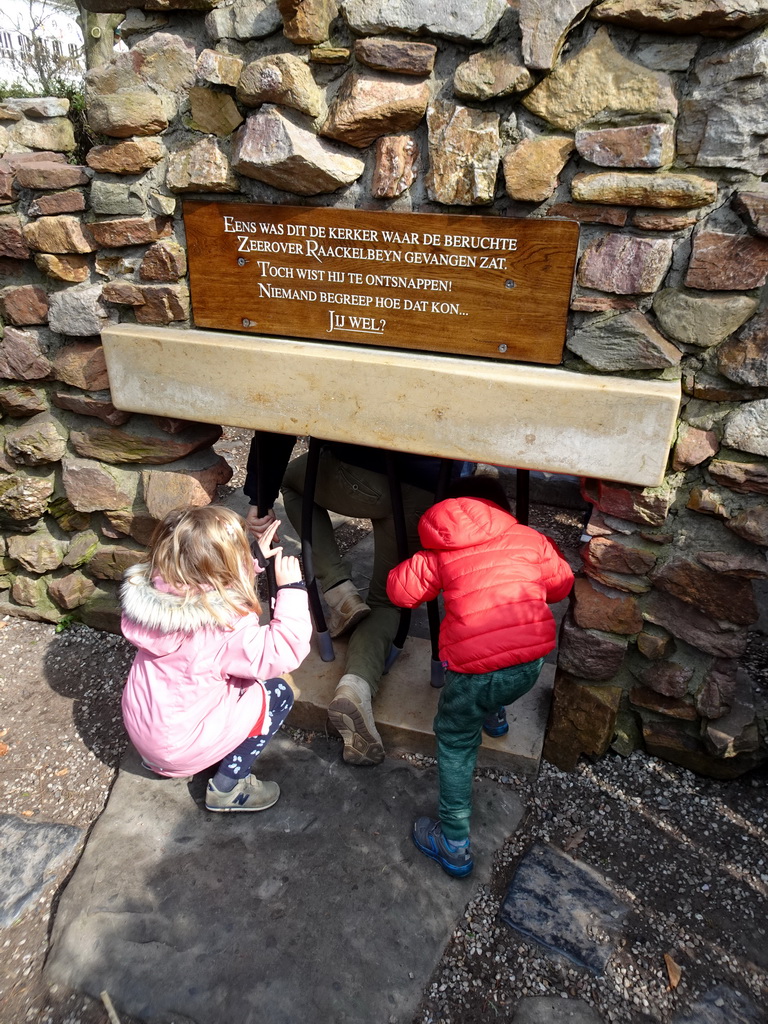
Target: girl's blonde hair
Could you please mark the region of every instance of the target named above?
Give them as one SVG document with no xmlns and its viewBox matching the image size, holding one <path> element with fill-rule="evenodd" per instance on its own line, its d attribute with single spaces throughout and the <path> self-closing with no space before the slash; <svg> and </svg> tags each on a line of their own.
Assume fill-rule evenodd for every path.
<svg viewBox="0 0 768 1024">
<path fill-rule="evenodd" d="M 226 609 L 239 617 L 253 611 L 260 615 L 261 608 L 254 589 L 254 565 L 242 518 L 227 508 L 216 506 L 193 507 L 174 509 L 167 514 L 153 534 L 148 559 L 150 579 L 157 576 L 189 598 L 200 600 L 206 609 L 223 626 L 230 624 L 209 601 L 209 595 L 217 594 Z"/>
</svg>

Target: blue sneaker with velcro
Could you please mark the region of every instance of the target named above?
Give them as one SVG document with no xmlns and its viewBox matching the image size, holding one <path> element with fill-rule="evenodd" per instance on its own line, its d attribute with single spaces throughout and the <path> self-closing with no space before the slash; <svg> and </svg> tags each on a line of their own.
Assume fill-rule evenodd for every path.
<svg viewBox="0 0 768 1024">
<path fill-rule="evenodd" d="M 441 821 L 424 816 L 417 819 L 413 826 L 412 834 L 413 842 L 420 851 L 431 859 L 437 861 L 446 873 L 454 877 L 463 877 L 469 875 L 473 868 L 474 864 L 470 849 L 469 839 L 464 845 L 455 848 L 451 846 L 442 832 Z"/>
<path fill-rule="evenodd" d="M 487 716 L 483 723 L 483 729 L 490 737 L 499 737 L 505 735 L 509 730 L 506 714 L 506 708 L 502 706 L 495 712 Z"/>
</svg>

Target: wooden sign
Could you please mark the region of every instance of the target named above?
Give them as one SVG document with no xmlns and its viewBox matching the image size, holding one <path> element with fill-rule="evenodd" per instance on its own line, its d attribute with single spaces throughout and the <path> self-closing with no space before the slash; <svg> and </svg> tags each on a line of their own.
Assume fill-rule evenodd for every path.
<svg viewBox="0 0 768 1024">
<path fill-rule="evenodd" d="M 566 220 L 390 213 L 314 207 L 187 201 L 183 205 L 187 241 L 193 314 L 196 326 L 255 333 L 475 355 L 511 360 L 555 364 L 561 361 L 578 239 L 578 224 Z"/>
</svg>

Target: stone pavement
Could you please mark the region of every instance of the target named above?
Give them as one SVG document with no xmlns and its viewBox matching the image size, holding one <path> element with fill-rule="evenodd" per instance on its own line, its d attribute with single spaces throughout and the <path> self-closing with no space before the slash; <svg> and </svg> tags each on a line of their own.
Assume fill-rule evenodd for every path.
<svg viewBox="0 0 768 1024">
<path fill-rule="evenodd" d="M 435 809 L 436 770 L 420 770 L 393 759 L 372 770 L 346 766 L 339 758 L 339 743 L 320 740 L 308 748 L 281 734 L 266 749 L 259 766 L 259 776 L 279 781 L 283 793 L 276 807 L 254 815 L 212 815 L 202 811 L 205 779 L 173 780 L 150 777 L 133 753 L 126 759 L 105 810 L 62 897 L 55 920 L 46 979 L 95 996 L 107 989 L 116 1007 L 143 1021 L 204 1024 L 293 1024 L 300 1020 L 354 1024 L 411 1021 L 432 971 L 477 884 L 489 880 L 492 853 L 517 826 L 522 808 L 513 793 L 487 782 L 477 785 L 475 803 L 476 873 L 468 880 L 454 881 L 416 850 L 408 836 L 413 817 Z"/>
</svg>

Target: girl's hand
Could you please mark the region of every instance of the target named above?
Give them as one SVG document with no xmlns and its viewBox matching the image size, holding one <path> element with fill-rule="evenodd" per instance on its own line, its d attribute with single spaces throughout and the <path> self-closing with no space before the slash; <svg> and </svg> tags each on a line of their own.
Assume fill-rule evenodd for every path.
<svg viewBox="0 0 768 1024">
<path fill-rule="evenodd" d="M 303 579 L 302 575 L 299 560 L 294 556 L 283 554 L 282 548 L 278 547 L 271 551 L 269 555 L 274 556 L 275 575 L 275 579 L 278 586 L 299 582 Z"/>
<path fill-rule="evenodd" d="M 280 524 L 279 520 L 274 519 L 263 531 L 257 538 L 258 546 L 264 559 L 270 558 L 273 552 L 272 542 L 277 539 L 277 529 Z"/>
<path fill-rule="evenodd" d="M 258 541 L 269 527 L 273 524 L 277 522 L 274 510 L 271 508 L 265 516 L 259 518 L 257 506 L 251 505 L 245 518 L 245 526 L 247 534 Z"/>
</svg>

